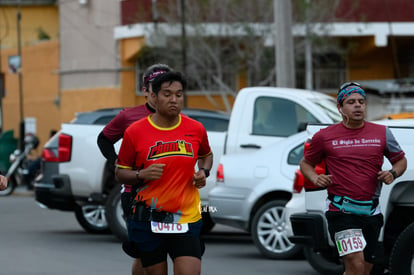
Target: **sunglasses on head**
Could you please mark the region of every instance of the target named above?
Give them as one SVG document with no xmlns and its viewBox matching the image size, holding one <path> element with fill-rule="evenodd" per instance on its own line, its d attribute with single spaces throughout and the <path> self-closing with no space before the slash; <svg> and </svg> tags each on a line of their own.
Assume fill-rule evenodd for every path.
<svg viewBox="0 0 414 275">
<path fill-rule="evenodd" d="M 339 89 L 338 92 L 339 95 L 340 91 L 350 86 L 356 86 L 361 87 L 361 84 L 360 84 L 356 82 L 347 82 L 343 84 L 342 84 Z"/>
</svg>

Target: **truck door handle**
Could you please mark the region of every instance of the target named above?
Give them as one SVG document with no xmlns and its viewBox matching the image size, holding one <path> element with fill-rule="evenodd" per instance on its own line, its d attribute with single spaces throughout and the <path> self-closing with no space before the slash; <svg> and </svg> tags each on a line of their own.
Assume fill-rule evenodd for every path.
<svg viewBox="0 0 414 275">
<path fill-rule="evenodd" d="M 254 144 L 241 144 L 240 147 L 243 148 L 249 148 L 260 149 L 261 147 L 260 145 Z"/>
</svg>

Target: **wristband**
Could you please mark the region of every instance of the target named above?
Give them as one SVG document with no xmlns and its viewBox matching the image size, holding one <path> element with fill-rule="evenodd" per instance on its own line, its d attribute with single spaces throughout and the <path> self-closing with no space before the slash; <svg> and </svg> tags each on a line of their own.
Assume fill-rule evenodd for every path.
<svg viewBox="0 0 414 275">
<path fill-rule="evenodd" d="M 396 172 L 392 169 L 388 171 L 393 175 L 394 180 L 395 179 L 398 177 Z"/>
<path fill-rule="evenodd" d="M 205 174 L 205 177 L 208 178 L 210 174 L 210 170 L 209 170 L 206 168 L 200 168 L 200 170 L 203 170 Z"/>
<path fill-rule="evenodd" d="M 140 181 L 139 176 L 140 171 L 138 169 L 136 172 L 136 177 L 137 181 Z"/>
</svg>

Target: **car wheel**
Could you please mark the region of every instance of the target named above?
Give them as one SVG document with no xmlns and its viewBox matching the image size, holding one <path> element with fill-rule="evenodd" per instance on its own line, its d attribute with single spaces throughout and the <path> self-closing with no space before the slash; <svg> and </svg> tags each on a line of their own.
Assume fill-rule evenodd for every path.
<svg viewBox="0 0 414 275">
<path fill-rule="evenodd" d="M 0 192 L 0 196 L 7 196 L 11 195 L 14 191 L 14 188 L 15 190 L 17 183 L 16 185 L 16 181 L 14 177 L 15 176 L 11 176 L 8 182 L 7 188 L 1 191 Z"/>
<path fill-rule="evenodd" d="M 98 204 L 86 204 L 82 205 L 77 205 L 75 208 L 75 215 L 78 222 L 82 227 L 86 231 L 90 233 L 99 234 L 108 233 L 110 232 L 105 215 L 105 206 Z"/>
<path fill-rule="evenodd" d="M 252 238 L 256 246 L 263 255 L 269 258 L 276 259 L 285 259 L 290 258 L 296 255 L 300 252 L 302 247 L 289 241 L 286 225 L 287 222 L 285 212 L 286 201 L 282 200 L 274 200 L 276 201 L 271 201 L 261 206 L 255 214 L 252 221 L 251 230 Z"/>
<path fill-rule="evenodd" d="M 112 232 L 119 240 L 124 241 L 128 240 L 128 234 L 127 230 L 126 221 L 122 207 L 121 202 L 121 197 L 120 186 L 115 186 L 111 191 L 107 199 L 105 208 L 106 212 L 106 217 L 109 227 Z"/>
<path fill-rule="evenodd" d="M 390 274 L 396 274 L 400 275 L 410 274 L 414 274 L 414 223 L 412 223 L 400 234 L 395 243 L 392 250 L 390 258 L 389 263 Z"/>
<path fill-rule="evenodd" d="M 338 275 L 344 273 L 344 269 L 343 265 L 338 258 L 333 259 L 332 257 L 329 257 L 329 255 L 335 255 L 335 253 L 325 253 L 317 252 L 311 247 L 304 247 L 304 253 L 307 260 L 313 268 L 321 274 L 326 275 Z"/>
</svg>

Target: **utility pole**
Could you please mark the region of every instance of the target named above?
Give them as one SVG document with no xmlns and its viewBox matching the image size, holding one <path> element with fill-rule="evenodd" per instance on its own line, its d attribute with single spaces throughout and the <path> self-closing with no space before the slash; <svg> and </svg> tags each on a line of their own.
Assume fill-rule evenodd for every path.
<svg viewBox="0 0 414 275">
<path fill-rule="evenodd" d="M 305 29 L 306 27 L 305 41 L 305 88 L 309 90 L 313 90 L 313 75 L 312 54 L 312 41 L 311 36 L 310 15 L 310 0 L 306 0 L 305 15 Z"/>
<path fill-rule="evenodd" d="M 1 57 L 1 42 L 2 38 L 0 38 L 0 134 L 2 134 L 3 130 L 3 110 L 2 101 L 5 94 L 5 75 L 2 71 L 2 65 L 1 67 L 2 62 Z"/>
<path fill-rule="evenodd" d="M 23 152 L 24 148 L 24 144 L 25 126 L 24 120 L 23 101 L 23 92 L 22 69 L 22 62 L 21 41 L 21 25 L 20 27 L 21 19 L 21 0 L 19 0 L 18 4 L 17 17 L 17 28 L 18 50 L 18 54 L 20 61 L 20 66 L 18 69 L 19 92 L 19 107 L 20 114 L 19 116 L 20 120 L 19 129 L 20 127 L 19 147 Z"/>
<path fill-rule="evenodd" d="M 185 0 L 180 0 L 181 16 L 181 29 L 182 33 L 181 38 L 181 43 L 182 63 L 182 71 L 185 77 L 187 77 L 186 69 L 187 65 L 187 53 L 186 55 L 187 47 L 186 29 L 185 24 L 186 26 L 185 9 Z M 185 92 L 184 95 L 184 107 L 187 107 L 188 104 L 187 100 L 187 96 Z"/>
<path fill-rule="evenodd" d="M 280 87 L 289 87 L 293 88 L 296 86 L 295 81 L 294 53 L 292 31 L 292 17 L 291 0 L 274 0 L 274 10 L 275 36 L 275 53 L 276 58 L 275 62 L 276 72 L 276 85 Z"/>
</svg>

